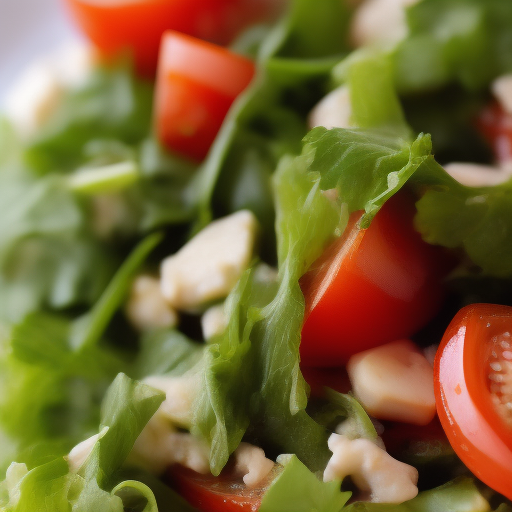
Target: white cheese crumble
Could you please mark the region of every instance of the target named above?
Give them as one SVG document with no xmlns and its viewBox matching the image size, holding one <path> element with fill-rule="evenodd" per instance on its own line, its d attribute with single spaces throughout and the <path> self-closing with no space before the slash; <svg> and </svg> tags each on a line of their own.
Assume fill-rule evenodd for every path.
<svg viewBox="0 0 512 512">
<path fill-rule="evenodd" d="M 165 300 L 161 291 L 159 279 L 148 275 L 139 275 L 134 280 L 132 284 L 130 295 L 125 308 L 127 317 L 134 327 L 141 331 L 147 331 L 159 328 L 170 328 L 176 326 L 178 321 L 178 315 L 169 305 Z"/>
<path fill-rule="evenodd" d="M 192 412 L 194 401 L 200 390 L 201 376 L 197 369 L 193 369 L 181 376 L 151 376 L 144 379 L 143 382 L 165 393 L 166 397 L 159 409 L 158 413 L 166 418 L 167 421 L 175 425 L 186 428 L 190 427 Z"/>
<path fill-rule="evenodd" d="M 224 309 L 224 304 L 220 304 L 211 307 L 205 311 L 201 318 L 201 325 L 204 340 L 208 340 L 223 333 L 227 326 L 228 319 Z"/>
<path fill-rule="evenodd" d="M 251 261 L 258 226 L 256 218 L 250 211 L 243 210 L 211 223 L 188 242 L 180 251 L 164 260 L 161 266 L 161 287 L 163 295 L 170 305 L 179 310 L 194 309 L 204 304 L 227 296 Z"/>
<path fill-rule="evenodd" d="M 427 424 L 434 418 L 436 408 L 435 404 L 433 370 L 432 366 L 412 342 L 408 340 L 400 340 L 382 346 L 359 353 L 351 357 L 347 365 L 347 370 L 356 396 L 361 402 L 369 414 L 377 418 L 404 422 L 421 425 Z"/>
<path fill-rule="evenodd" d="M 323 478 L 325 482 L 336 480 L 341 480 L 350 475 L 354 483 L 361 491 L 370 493 L 371 502 L 400 504 L 413 498 L 418 494 L 417 482 L 418 478 L 418 471 L 413 467 L 398 461 L 374 443 L 367 439 L 357 439 L 351 440 L 347 437 L 332 433 L 328 441 L 328 445 L 333 454 L 326 467 Z"/>
<path fill-rule="evenodd" d="M 444 165 L 444 168 L 449 175 L 463 185 L 470 187 L 480 187 L 497 185 L 505 182 L 512 178 L 512 166 L 495 167 L 470 163 L 464 163 L 454 162 Z"/>
<path fill-rule="evenodd" d="M 512 115 L 512 74 L 507 74 L 499 77 L 494 80 L 491 85 L 491 90 L 493 94 L 498 101 L 505 112 Z"/>
<path fill-rule="evenodd" d="M 356 11 L 353 17 L 350 30 L 352 42 L 357 46 L 363 46 L 382 43 L 395 43 L 403 39 L 407 34 L 408 30 L 406 22 L 405 8 L 418 2 L 418 0 L 366 0 Z"/>
<path fill-rule="evenodd" d="M 268 475 L 272 470 L 274 466 L 274 462 L 265 457 L 264 450 L 248 443 L 242 442 L 238 447 L 234 453 L 235 463 L 235 472 L 243 474 L 243 480 L 247 487 L 252 488 L 257 487 Z"/>
<path fill-rule="evenodd" d="M 77 472 L 85 462 L 90 455 L 97 441 L 108 431 L 108 427 L 104 427 L 99 433 L 94 435 L 83 441 L 74 447 L 69 453 L 67 457 L 68 464 L 71 472 Z"/>
<path fill-rule="evenodd" d="M 348 86 L 340 86 L 329 93 L 313 108 L 309 115 L 308 123 L 310 128 L 318 126 L 322 126 L 328 129 L 335 128 L 349 128 L 353 126 L 351 122 L 352 112 L 350 97 L 350 92 Z"/>
<path fill-rule="evenodd" d="M 61 100 L 65 90 L 75 88 L 84 84 L 94 65 L 95 56 L 90 47 L 79 43 L 74 43 L 32 63 L 21 75 L 6 95 L 5 106 L 5 113 L 21 136 L 27 139 L 37 132 L 48 119 Z"/>
</svg>

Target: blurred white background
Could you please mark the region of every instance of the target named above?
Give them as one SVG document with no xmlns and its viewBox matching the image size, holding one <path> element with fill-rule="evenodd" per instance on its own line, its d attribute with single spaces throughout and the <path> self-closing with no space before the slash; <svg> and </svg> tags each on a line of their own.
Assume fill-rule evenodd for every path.
<svg viewBox="0 0 512 512">
<path fill-rule="evenodd" d="M 77 37 L 66 15 L 61 0 L 0 0 L 0 99 L 4 96 L 7 89 L 26 64 L 38 56 L 58 47 L 65 42 Z"/>
</svg>

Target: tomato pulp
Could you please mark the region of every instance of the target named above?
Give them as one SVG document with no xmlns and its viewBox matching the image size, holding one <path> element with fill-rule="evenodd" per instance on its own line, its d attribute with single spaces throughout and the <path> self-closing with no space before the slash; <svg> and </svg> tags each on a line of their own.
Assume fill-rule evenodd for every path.
<svg viewBox="0 0 512 512">
<path fill-rule="evenodd" d="M 487 304 L 473 304 L 462 309 L 454 318 L 444 336 L 435 360 L 435 389 L 438 414 L 451 445 L 459 457 L 476 476 L 493 489 L 512 499 L 512 307 Z"/>
<path fill-rule="evenodd" d="M 351 355 L 395 340 L 408 337 L 428 322 L 439 309 L 444 295 L 443 279 L 448 269 L 446 257 L 439 249 L 424 242 L 413 226 L 414 204 L 408 196 L 399 194 L 388 201 L 374 218 L 369 228 L 363 230 L 357 225 L 363 213 L 357 212 L 351 215 L 350 221 L 342 237 L 331 245 L 301 280 L 301 287 L 305 297 L 306 309 L 300 349 L 302 364 L 312 366 L 339 366 L 347 362 Z"/>
</svg>

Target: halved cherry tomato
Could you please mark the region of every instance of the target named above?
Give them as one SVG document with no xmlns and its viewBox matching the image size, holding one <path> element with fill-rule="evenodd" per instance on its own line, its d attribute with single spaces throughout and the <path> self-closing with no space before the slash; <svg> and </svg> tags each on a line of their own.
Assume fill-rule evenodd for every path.
<svg viewBox="0 0 512 512">
<path fill-rule="evenodd" d="M 255 68 L 253 62 L 224 48 L 169 30 L 163 35 L 160 55 L 156 89 L 154 119 L 159 140 L 169 149 L 199 161 L 205 157 L 233 101 L 248 85 L 253 77 Z"/>
<path fill-rule="evenodd" d="M 496 159 L 499 163 L 510 162 L 512 159 L 512 115 L 506 113 L 496 101 L 484 109 L 477 120 L 478 127 L 490 145 L 494 153 Z"/>
<path fill-rule="evenodd" d="M 146 75 L 154 75 L 157 65 L 159 47 L 162 34 L 170 29 L 220 44 L 228 44 L 242 30 L 249 25 L 275 15 L 280 3 L 273 0 L 100 0 L 66 0 L 71 13 L 77 24 L 102 53 L 111 56 L 127 50 L 133 53 L 138 71 Z"/>
<path fill-rule="evenodd" d="M 171 486 L 192 505 L 202 512 L 256 512 L 259 508 L 263 495 L 271 481 L 275 478 L 276 473 L 272 472 L 259 488 L 248 489 L 240 478 L 235 477 L 229 470 L 222 473 L 217 478 L 209 474 L 203 475 L 181 466 L 172 466 L 168 472 L 168 479 Z"/>
<path fill-rule="evenodd" d="M 354 212 L 342 237 L 331 245 L 301 280 L 301 286 L 307 304 L 300 348 L 302 363 L 306 366 L 338 366 L 346 362 L 351 355 L 395 340 L 408 337 L 428 322 L 437 312 L 443 297 L 443 277 L 448 269 L 446 257 L 439 249 L 424 242 L 413 227 L 414 205 L 408 196 L 399 194 L 387 202 L 374 219 L 368 229 L 361 230 L 358 225 L 362 212 Z"/>
<path fill-rule="evenodd" d="M 435 360 L 435 386 L 437 409 L 442 425 L 455 452 L 472 472 L 489 486 L 507 497 L 512 498 L 512 307 L 487 304 L 473 304 L 462 309 L 451 322 L 444 336 Z"/>
</svg>

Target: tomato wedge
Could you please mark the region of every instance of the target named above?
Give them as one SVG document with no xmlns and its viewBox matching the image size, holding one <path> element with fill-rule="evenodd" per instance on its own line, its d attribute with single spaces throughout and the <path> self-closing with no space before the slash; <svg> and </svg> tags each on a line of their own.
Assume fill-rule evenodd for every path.
<svg viewBox="0 0 512 512">
<path fill-rule="evenodd" d="M 198 161 L 205 157 L 233 101 L 251 82 L 255 69 L 253 62 L 224 48 L 169 30 L 163 35 L 159 64 L 156 89 L 154 119 L 158 138 L 167 148 Z"/>
<path fill-rule="evenodd" d="M 354 354 L 395 340 L 408 337 L 428 322 L 437 312 L 443 297 L 443 278 L 449 268 L 445 254 L 438 248 L 426 244 L 413 228 L 414 204 L 409 197 L 401 193 L 388 201 L 376 216 L 368 229 L 360 229 L 358 223 L 362 213 L 357 212 L 353 214 L 343 236 L 332 244 L 301 280 L 301 287 L 305 297 L 306 309 L 300 349 L 302 364 L 313 366 L 341 366 Z"/>
<path fill-rule="evenodd" d="M 230 471 L 224 472 L 217 478 L 210 474 L 203 475 L 181 466 L 172 466 L 168 472 L 168 481 L 173 488 L 192 505 L 202 512 L 257 512 L 261 503 L 262 498 L 270 482 L 275 478 L 276 474 L 272 472 L 259 488 L 248 489 L 240 478 L 235 477 Z"/>
<path fill-rule="evenodd" d="M 70 12 L 76 23 L 102 53 L 111 56 L 127 50 L 133 54 L 137 68 L 143 74 L 151 76 L 156 71 L 161 36 L 167 30 L 174 30 L 220 44 L 228 44 L 243 29 L 253 23 L 274 17 L 282 7 L 283 2 L 276 2 L 272 0 L 107 0 L 66 0 Z"/>
<path fill-rule="evenodd" d="M 435 360 L 435 389 L 438 414 L 451 445 L 459 457 L 474 474 L 485 483 L 508 498 L 512 500 L 512 307 L 484 304 L 473 304 L 462 309 L 451 322 L 444 336 Z"/>
</svg>

